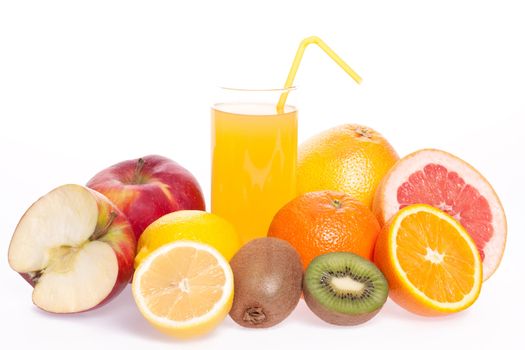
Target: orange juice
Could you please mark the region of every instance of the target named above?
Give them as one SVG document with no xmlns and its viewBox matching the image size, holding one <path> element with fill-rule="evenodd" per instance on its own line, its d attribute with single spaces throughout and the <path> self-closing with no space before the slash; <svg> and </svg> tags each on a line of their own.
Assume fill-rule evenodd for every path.
<svg viewBox="0 0 525 350">
<path fill-rule="evenodd" d="M 212 212 L 230 221 L 236 228 L 245 243 L 254 238 L 265 237 L 274 215 L 283 205 L 295 197 L 296 193 L 297 124 L 297 112 L 294 107 L 285 106 L 283 113 L 277 113 L 275 104 L 234 103 L 236 104 L 216 104 L 212 110 Z"/>
</svg>

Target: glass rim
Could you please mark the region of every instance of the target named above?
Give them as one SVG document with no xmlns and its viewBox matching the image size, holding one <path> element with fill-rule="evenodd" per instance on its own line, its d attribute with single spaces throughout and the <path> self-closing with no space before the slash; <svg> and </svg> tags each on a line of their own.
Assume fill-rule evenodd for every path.
<svg viewBox="0 0 525 350">
<path fill-rule="evenodd" d="M 238 92 L 278 92 L 282 93 L 289 92 L 297 90 L 297 86 L 278 88 L 240 88 L 224 86 L 219 86 L 218 88 L 222 90 Z"/>
</svg>

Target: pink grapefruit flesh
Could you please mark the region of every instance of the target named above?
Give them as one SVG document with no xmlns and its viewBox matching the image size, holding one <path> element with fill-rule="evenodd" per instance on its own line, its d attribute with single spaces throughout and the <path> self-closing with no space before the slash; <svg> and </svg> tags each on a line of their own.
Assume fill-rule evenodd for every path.
<svg viewBox="0 0 525 350">
<path fill-rule="evenodd" d="M 507 228 L 505 215 L 501 203 L 492 187 L 484 177 L 470 165 L 457 157 L 443 151 L 431 149 L 425 149 L 411 154 L 399 161 L 387 174 L 382 181 L 376 193 L 373 205 L 374 212 L 382 224 L 388 221 L 398 211 L 404 207 L 413 204 L 428 204 L 440 209 L 449 214 L 462 224 L 473 239 L 483 261 L 483 276 L 484 280 L 488 279 L 497 268 L 504 252 Z"/>
</svg>

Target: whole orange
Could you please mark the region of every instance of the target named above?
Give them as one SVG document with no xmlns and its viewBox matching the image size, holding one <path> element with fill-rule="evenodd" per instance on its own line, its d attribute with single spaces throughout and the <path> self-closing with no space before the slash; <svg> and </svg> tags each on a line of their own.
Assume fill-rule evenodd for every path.
<svg viewBox="0 0 525 350">
<path fill-rule="evenodd" d="M 296 249 L 300 256 L 305 270 L 313 258 L 325 253 L 343 251 L 352 252 L 370 260 L 372 259 L 375 243 L 380 230 L 380 226 L 376 218 L 370 210 L 359 201 L 342 192 L 327 191 L 305 193 L 294 199 L 281 208 L 275 216 L 269 228 L 268 236 L 282 239 L 287 241 Z"/>
<path fill-rule="evenodd" d="M 344 192 L 359 200 L 370 208 L 373 200 L 376 189 L 383 177 L 399 158 L 395 150 L 383 136 L 371 128 L 355 124 L 346 124 L 329 129 L 314 136 L 301 144 L 298 150 L 297 189 L 299 194 L 314 191 L 331 190 Z"/>
</svg>

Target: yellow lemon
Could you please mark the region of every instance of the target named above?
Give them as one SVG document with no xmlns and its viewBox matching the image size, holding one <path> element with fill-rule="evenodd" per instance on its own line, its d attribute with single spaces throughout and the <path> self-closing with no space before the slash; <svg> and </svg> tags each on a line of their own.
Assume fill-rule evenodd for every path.
<svg viewBox="0 0 525 350">
<path fill-rule="evenodd" d="M 195 241 L 207 244 L 211 246 L 217 250 L 229 261 L 240 248 L 241 244 L 240 238 L 232 224 L 220 217 L 214 214 L 202 211 L 194 210 L 184 210 L 171 213 L 163 216 L 152 223 L 144 230 L 138 242 L 137 249 L 137 254 L 135 258 L 135 268 L 137 268 L 146 257 L 156 249 L 168 243 L 180 240 L 186 240 Z"/>
<path fill-rule="evenodd" d="M 147 257 L 135 272 L 132 285 L 133 296 L 141 314 L 156 328 L 169 335 L 181 338 L 188 338 L 204 334 L 215 328 L 228 314 L 232 306 L 234 289 L 233 284 L 233 273 L 226 259 L 215 249 L 207 245 L 191 241 L 182 240 L 162 246 Z"/>
</svg>

